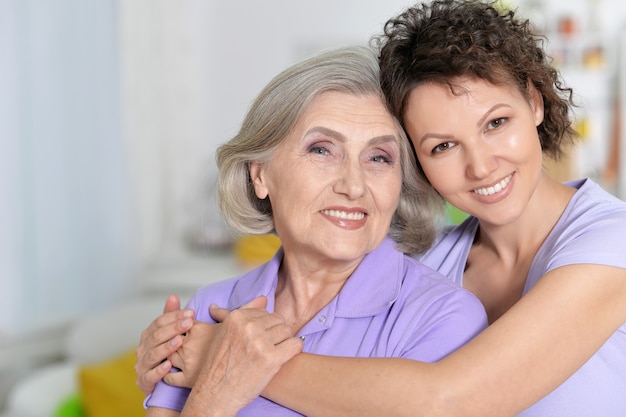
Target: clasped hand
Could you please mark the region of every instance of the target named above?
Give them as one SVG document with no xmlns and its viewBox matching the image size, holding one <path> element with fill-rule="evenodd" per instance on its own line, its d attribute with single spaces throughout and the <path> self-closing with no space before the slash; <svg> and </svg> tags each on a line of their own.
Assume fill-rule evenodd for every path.
<svg viewBox="0 0 626 417">
<path fill-rule="evenodd" d="M 214 391 L 219 387 L 219 391 L 228 392 L 230 397 L 237 392 L 238 401 L 248 402 L 256 398 L 282 365 L 302 350 L 302 342 L 294 336 L 280 314 L 266 312 L 267 298 L 259 297 L 238 309 L 231 311 L 211 305 L 210 314 L 219 324 L 210 324 L 193 320 L 192 310 L 179 310 L 178 298 L 169 297 L 163 315 L 156 319 L 142 334 L 140 346 L 137 350 L 137 384 L 146 394 L 152 391 L 157 381 L 162 378 L 169 384 L 189 388 L 200 384 Z M 179 372 L 169 372 L 172 367 L 178 368 Z"/>
</svg>

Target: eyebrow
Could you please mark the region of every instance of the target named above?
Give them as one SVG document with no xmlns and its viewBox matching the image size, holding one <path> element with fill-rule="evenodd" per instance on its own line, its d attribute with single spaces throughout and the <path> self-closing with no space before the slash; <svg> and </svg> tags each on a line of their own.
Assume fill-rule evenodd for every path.
<svg viewBox="0 0 626 417">
<path fill-rule="evenodd" d="M 476 125 L 478 127 L 483 124 L 486 119 L 488 118 L 491 113 L 501 107 L 510 107 L 510 105 L 504 103 L 500 103 L 491 107 L 479 120 Z"/>
<path fill-rule="evenodd" d="M 332 137 L 341 142 L 345 142 L 347 138 L 341 133 L 332 129 L 320 126 L 318 126 L 310 129 L 305 133 L 304 137 L 308 136 L 314 133 L 321 133 L 328 136 Z M 395 135 L 388 134 L 390 135 L 382 135 L 373 137 L 367 142 L 371 145 L 373 145 L 391 142 L 399 142 L 400 139 Z"/>
<path fill-rule="evenodd" d="M 478 121 L 476 124 L 477 127 L 480 127 L 491 114 L 496 110 L 502 107 L 510 107 L 510 105 L 504 103 L 500 103 L 493 106 L 489 109 L 485 113 Z M 440 139 L 440 140 L 449 139 L 453 138 L 453 136 L 448 134 L 426 133 L 420 137 L 419 141 L 420 145 L 424 140 L 431 138 Z"/>
<path fill-rule="evenodd" d="M 451 139 L 454 136 L 447 134 L 427 133 L 426 133 L 420 137 L 419 142 L 420 144 L 426 140 L 427 139 L 433 138 L 443 140 Z"/>
</svg>

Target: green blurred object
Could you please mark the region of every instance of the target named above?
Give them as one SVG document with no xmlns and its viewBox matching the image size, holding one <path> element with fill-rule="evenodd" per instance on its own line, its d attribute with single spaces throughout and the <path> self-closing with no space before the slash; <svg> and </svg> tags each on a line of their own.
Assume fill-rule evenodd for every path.
<svg viewBox="0 0 626 417">
<path fill-rule="evenodd" d="M 82 402 L 79 394 L 75 393 L 76 394 L 72 394 L 68 397 L 58 406 L 53 415 L 55 417 L 87 417 L 84 412 L 82 406 Z"/>
<path fill-rule="evenodd" d="M 454 206 L 446 202 L 445 207 L 446 205 L 446 213 L 447 223 L 451 225 L 456 225 L 462 223 L 470 215 L 460 210 Z"/>
</svg>

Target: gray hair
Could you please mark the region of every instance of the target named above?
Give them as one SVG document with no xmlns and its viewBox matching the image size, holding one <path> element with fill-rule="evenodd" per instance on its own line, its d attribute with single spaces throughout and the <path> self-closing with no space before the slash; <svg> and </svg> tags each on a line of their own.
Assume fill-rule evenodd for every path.
<svg viewBox="0 0 626 417">
<path fill-rule="evenodd" d="M 272 79 L 256 98 L 246 115 L 238 134 L 229 141 L 218 148 L 216 155 L 219 172 L 217 194 L 218 206 L 225 221 L 237 231 L 247 234 L 262 234 L 274 232 L 274 222 L 271 204 L 268 198 L 262 200 L 257 197 L 250 177 L 249 164 L 253 161 L 263 164 L 269 161 L 277 148 L 295 127 L 299 119 L 313 100 L 323 92 L 337 91 L 358 96 L 376 95 L 385 103 L 379 80 L 379 67 L 377 57 L 372 49 L 362 46 L 340 48 L 323 52 L 290 67 Z M 396 243 L 399 250 L 412 254 L 423 252 L 431 245 L 435 235 L 437 216 L 441 214 L 443 206 L 442 199 L 418 173 L 415 155 L 410 143 L 399 123 L 396 120 L 401 146 L 401 162 L 403 182 L 399 204 L 391 222 L 389 235 Z"/>
</svg>

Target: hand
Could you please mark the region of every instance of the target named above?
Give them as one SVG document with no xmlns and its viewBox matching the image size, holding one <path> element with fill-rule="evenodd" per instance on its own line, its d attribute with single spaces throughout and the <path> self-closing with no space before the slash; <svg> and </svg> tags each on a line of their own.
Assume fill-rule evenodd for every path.
<svg viewBox="0 0 626 417">
<path fill-rule="evenodd" d="M 215 319 L 223 319 L 223 323 L 214 327 L 215 332 L 213 341 L 208 348 L 203 365 L 189 400 L 193 400 L 189 405 L 200 409 L 218 411 L 227 414 L 238 411 L 259 396 L 267 384 L 278 371 L 282 365 L 302 350 L 302 340 L 293 336 L 283 317 L 277 313 L 268 313 L 265 309 L 267 302 L 266 297 L 260 297 L 232 312 L 212 306 L 210 312 Z"/>
<path fill-rule="evenodd" d="M 162 315 L 157 318 L 142 332 L 139 345 L 136 350 L 136 361 L 134 369 L 137 375 L 136 384 L 147 395 L 153 391 L 156 383 L 169 373 L 172 366 L 171 360 L 166 359 L 183 345 L 183 335 L 190 330 L 193 324 L 194 311 L 189 309 L 181 310 L 179 297 L 171 294 L 166 301 Z"/>
<path fill-rule="evenodd" d="M 222 324 L 209 324 L 204 322 L 194 321 L 192 328 L 185 334 L 182 346 L 171 355 L 168 358 L 174 368 L 178 368 L 181 372 L 170 372 L 162 379 L 170 385 L 192 388 L 197 380 L 207 356 L 209 348 L 215 337 L 218 327 Z M 267 302 L 266 297 L 258 297 L 240 308 L 254 308 L 263 309 L 262 315 L 266 314 L 265 309 Z M 221 322 L 229 315 L 230 311 L 213 305 L 211 307 L 211 314 L 216 321 Z"/>
<path fill-rule="evenodd" d="M 168 357 L 173 367 L 178 368 L 181 372 L 170 372 L 162 379 L 167 383 L 171 385 L 190 388 L 194 386 L 206 358 L 208 354 L 208 350 L 214 338 L 218 328 L 222 324 L 211 324 L 195 320 L 193 325 L 184 337 L 182 346 Z"/>
</svg>

